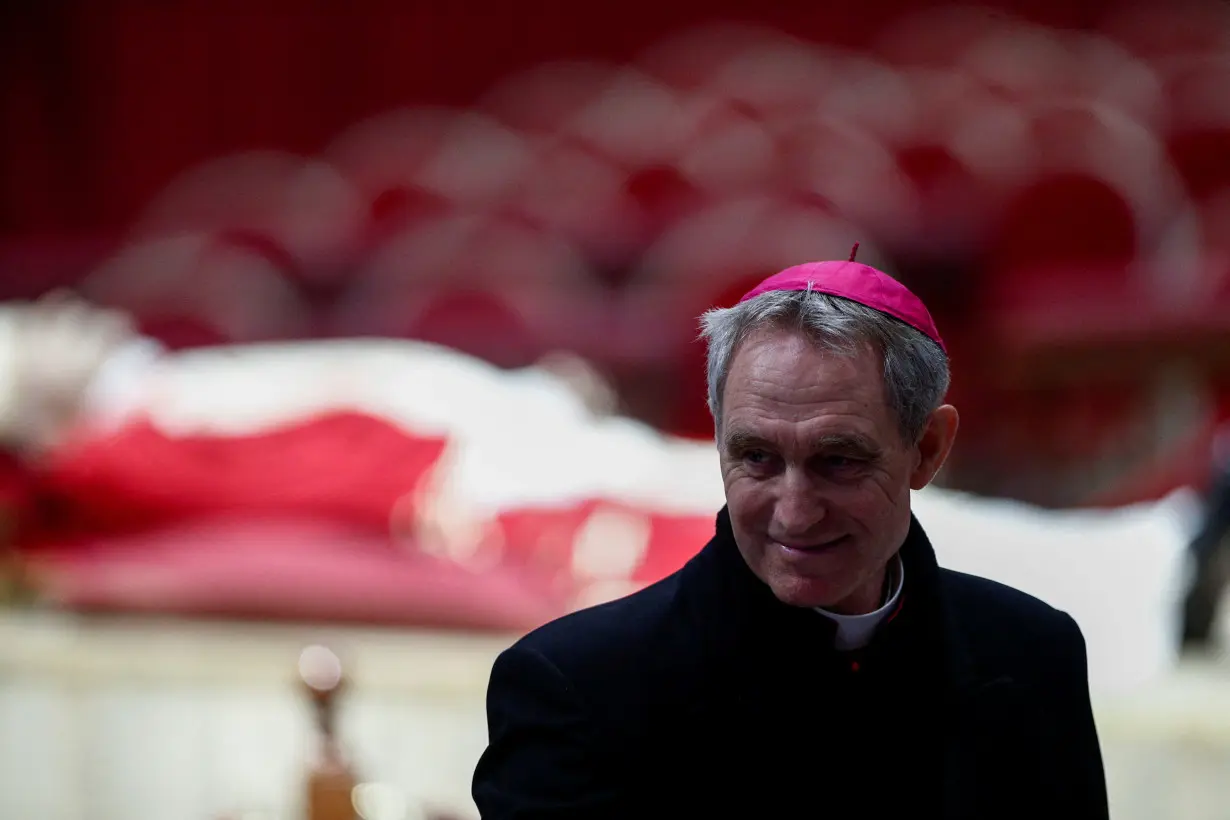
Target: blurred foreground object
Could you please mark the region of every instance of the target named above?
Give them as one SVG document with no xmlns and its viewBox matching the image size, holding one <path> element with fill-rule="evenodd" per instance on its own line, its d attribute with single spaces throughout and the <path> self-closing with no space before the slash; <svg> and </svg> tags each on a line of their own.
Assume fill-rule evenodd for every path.
<svg viewBox="0 0 1230 820">
<path fill-rule="evenodd" d="M 347 688 L 347 680 L 340 660 L 328 647 L 312 646 L 304 649 L 300 656 L 299 673 L 305 691 L 312 705 L 316 738 L 316 749 L 307 778 L 307 808 L 305 820 L 357 820 L 354 803 L 358 781 L 348 764 L 337 736 L 337 719 L 338 699 Z"/>
<path fill-rule="evenodd" d="M 495 655 L 509 644 L 508 637 L 398 630 L 298 627 L 148 618 L 78 618 L 46 613 L 19 613 L 0 609 L 0 739 L 0 818 L 75 820 L 167 820 L 172 817 L 223 820 L 304 820 L 305 758 L 317 741 L 296 665 L 304 646 L 320 642 L 342 651 L 353 685 L 340 703 L 339 728 L 361 775 L 385 788 L 360 792 L 372 802 L 407 810 L 395 820 L 425 820 L 418 807 L 449 809 L 456 820 L 478 820 L 468 794 L 473 765 L 487 740 L 483 706 L 488 673 Z M 1122 697 L 1095 694 L 1099 733 L 1103 741 L 1116 820 L 1211 820 L 1224 802 L 1224 758 L 1230 750 L 1230 693 L 1226 665 L 1191 659 L 1156 683 Z"/>
<path fill-rule="evenodd" d="M 0 524 L 0 606 L 23 606 L 31 604 L 38 599 L 38 591 L 26 558 L 18 549 L 14 542 L 13 521 L 6 517 Z"/>
<path fill-rule="evenodd" d="M 10 456 L 0 453 L 0 606 L 24 603 L 34 597 L 24 557 L 16 547 L 18 522 L 24 513 L 23 507 L 27 502 L 19 468 Z"/>
<path fill-rule="evenodd" d="M 440 407 L 435 429 L 403 411 L 407 403 L 431 410 L 436 399 L 423 383 L 462 384 L 476 375 L 448 352 L 393 342 L 299 347 L 228 348 L 172 355 L 105 311 L 78 302 L 7 307 L 2 327 L 11 331 L 0 353 L 14 377 L 0 399 L 16 492 L 7 506 L 22 563 L 46 574 L 45 598 L 71 607 L 224 616 L 342 620 L 514 630 L 529 627 L 561 609 L 556 596 L 528 574 L 470 566 L 422 551 L 416 544 L 422 488 L 449 442 L 439 422 L 453 411 Z M 553 389 L 568 391 L 563 381 L 547 380 Z"/>
<path fill-rule="evenodd" d="M 56 292 L 30 303 L 6 303 L 0 307 L 0 441 L 22 456 L 36 458 L 49 449 L 57 446 L 79 422 L 81 408 L 95 403 L 98 410 L 107 410 L 105 397 L 88 393 L 106 389 L 115 371 L 123 369 L 130 357 L 158 355 L 159 345 L 136 335 L 130 316 L 120 311 L 101 308 L 67 292 Z"/>
</svg>

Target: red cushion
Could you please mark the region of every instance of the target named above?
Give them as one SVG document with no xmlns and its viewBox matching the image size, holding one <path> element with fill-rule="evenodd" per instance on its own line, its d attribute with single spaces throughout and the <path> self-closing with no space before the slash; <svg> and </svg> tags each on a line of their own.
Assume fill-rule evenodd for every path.
<svg viewBox="0 0 1230 820">
<path fill-rule="evenodd" d="M 379 418 L 356 412 L 338 410 L 257 434 L 240 436 L 206 435 L 170 436 L 147 421 L 134 423 L 112 434 L 83 438 L 67 445 L 46 464 L 40 478 L 41 493 L 56 502 L 76 531 L 101 532 L 141 528 L 198 516 L 244 512 L 265 515 L 307 515 L 349 522 L 384 534 L 394 506 L 414 492 L 446 446 L 442 438 L 414 435 Z"/>
<path fill-rule="evenodd" d="M 512 569 L 474 570 L 410 550 L 394 550 L 386 539 L 323 521 L 239 517 L 204 520 L 165 526 L 137 536 L 76 540 L 45 549 L 35 560 L 35 568 L 52 600 L 78 610 L 333 622 L 351 622 L 443 628 L 525 631 L 565 612 L 562 599 L 533 575 Z"/>
<path fill-rule="evenodd" d="M 659 580 L 683 566 L 712 537 L 714 513 L 665 513 L 634 505 L 596 498 L 556 507 L 520 508 L 509 510 L 500 515 L 497 522 L 503 539 L 505 563 L 545 574 L 559 580 L 564 577 L 574 586 L 597 580 L 610 580 L 646 584 Z M 577 568 L 577 549 L 583 539 L 583 531 L 600 517 L 619 522 L 608 529 L 601 528 L 589 535 L 599 537 L 596 549 L 617 553 L 626 550 L 627 564 L 617 559 L 613 566 L 622 566 L 627 571 L 588 573 Z"/>
</svg>

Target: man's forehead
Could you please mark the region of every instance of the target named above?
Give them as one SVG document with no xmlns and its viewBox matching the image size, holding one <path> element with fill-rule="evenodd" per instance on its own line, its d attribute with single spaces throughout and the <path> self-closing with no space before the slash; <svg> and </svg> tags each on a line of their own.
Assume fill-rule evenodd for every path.
<svg viewBox="0 0 1230 820">
<path fill-rule="evenodd" d="M 896 432 L 896 424 L 887 405 L 879 359 L 866 350 L 852 355 L 819 350 L 809 341 L 779 329 L 769 329 L 738 354 L 725 386 L 722 411 L 724 436 L 737 429 L 741 437 L 754 436 L 774 441 L 780 446 L 798 447 L 803 441 L 838 435 L 881 443 Z"/>
<path fill-rule="evenodd" d="M 880 427 L 891 425 L 891 416 L 878 383 L 869 387 L 863 382 L 830 381 L 819 374 L 809 383 L 804 382 L 792 387 L 769 380 L 749 379 L 730 386 L 722 414 L 731 426 L 765 435 L 772 431 L 779 434 L 806 435 L 813 437 L 847 434 L 874 437 L 880 434 Z"/>
<path fill-rule="evenodd" d="M 731 400 L 756 399 L 811 400 L 882 396 L 882 363 L 879 356 L 869 348 L 852 351 L 827 350 L 797 333 L 782 329 L 767 328 L 759 331 L 736 350 L 726 380 L 726 391 Z"/>
</svg>

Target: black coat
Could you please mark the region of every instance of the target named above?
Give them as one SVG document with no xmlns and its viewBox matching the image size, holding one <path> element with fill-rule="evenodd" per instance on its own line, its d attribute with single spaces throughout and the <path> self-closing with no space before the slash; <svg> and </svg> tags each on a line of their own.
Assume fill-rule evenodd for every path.
<svg viewBox="0 0 1230 820">
<path fill-rule="evenodd" d="M 633 596 L 566 616 L 529 634 L 499 656 L 492 671 L 487 700 L 489 744 L 474 773 L 473 796 L 484 820 L 701 817 L 930 818 L 985 820 L 1108 818 L 1104 773 L 1089 697 L 1083 636 L 1070 616 L 1007 586 L 937 567 L 934 552 L 916 520 L 901 551 L 906 574 L 902 606 L 864 651 L 843 654 L 832 649 L 832 622 L 814 611 L 784 605 L 752 574 L 737 550 L 724 509 L 714 539 L 680 571 Z"/>
</svg>

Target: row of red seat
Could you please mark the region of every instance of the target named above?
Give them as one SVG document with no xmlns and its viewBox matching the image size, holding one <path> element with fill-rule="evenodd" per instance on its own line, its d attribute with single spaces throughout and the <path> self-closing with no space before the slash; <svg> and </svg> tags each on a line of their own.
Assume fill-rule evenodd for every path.
<svg viewBox="0 0 1230 820">
<path fill-rule="evenodd" d="M 268 152 L 235 155 L 186 173 L 152 203 L 119 252 L 84 282 L 89 295 L 136 311 L 150 332 L 178 345 L 321 335 L 381 334 L 432 339 L 513 366 L 556 347 L 571 348 L 611 365 L 696 371 L 695 317 L 706 307 L 730 301 L 762 274 L 806 258 L 842 257 L 859 240 L 860 258 L 908 279 L 938 311 L 958 357 L 1071 342 L 1094 335 L 1119 340 L 1198 331 L 1192 345 L 1224 333 L 1230 289 L 1230 144 L 1230 26 L 1224 19 L 1145 12 L 1111 19 L 1102 34 L 1052 31 L 977 12 L 930 12 L 887 32 L 869 52 L 850 53 L 798 41 L 779 32 L 728 26 L 688 31 L 624 65 L 550 63 L 506 80 L 466 111 L 411 107 L 358 123 L 310 159 Z"/>
</svg>

